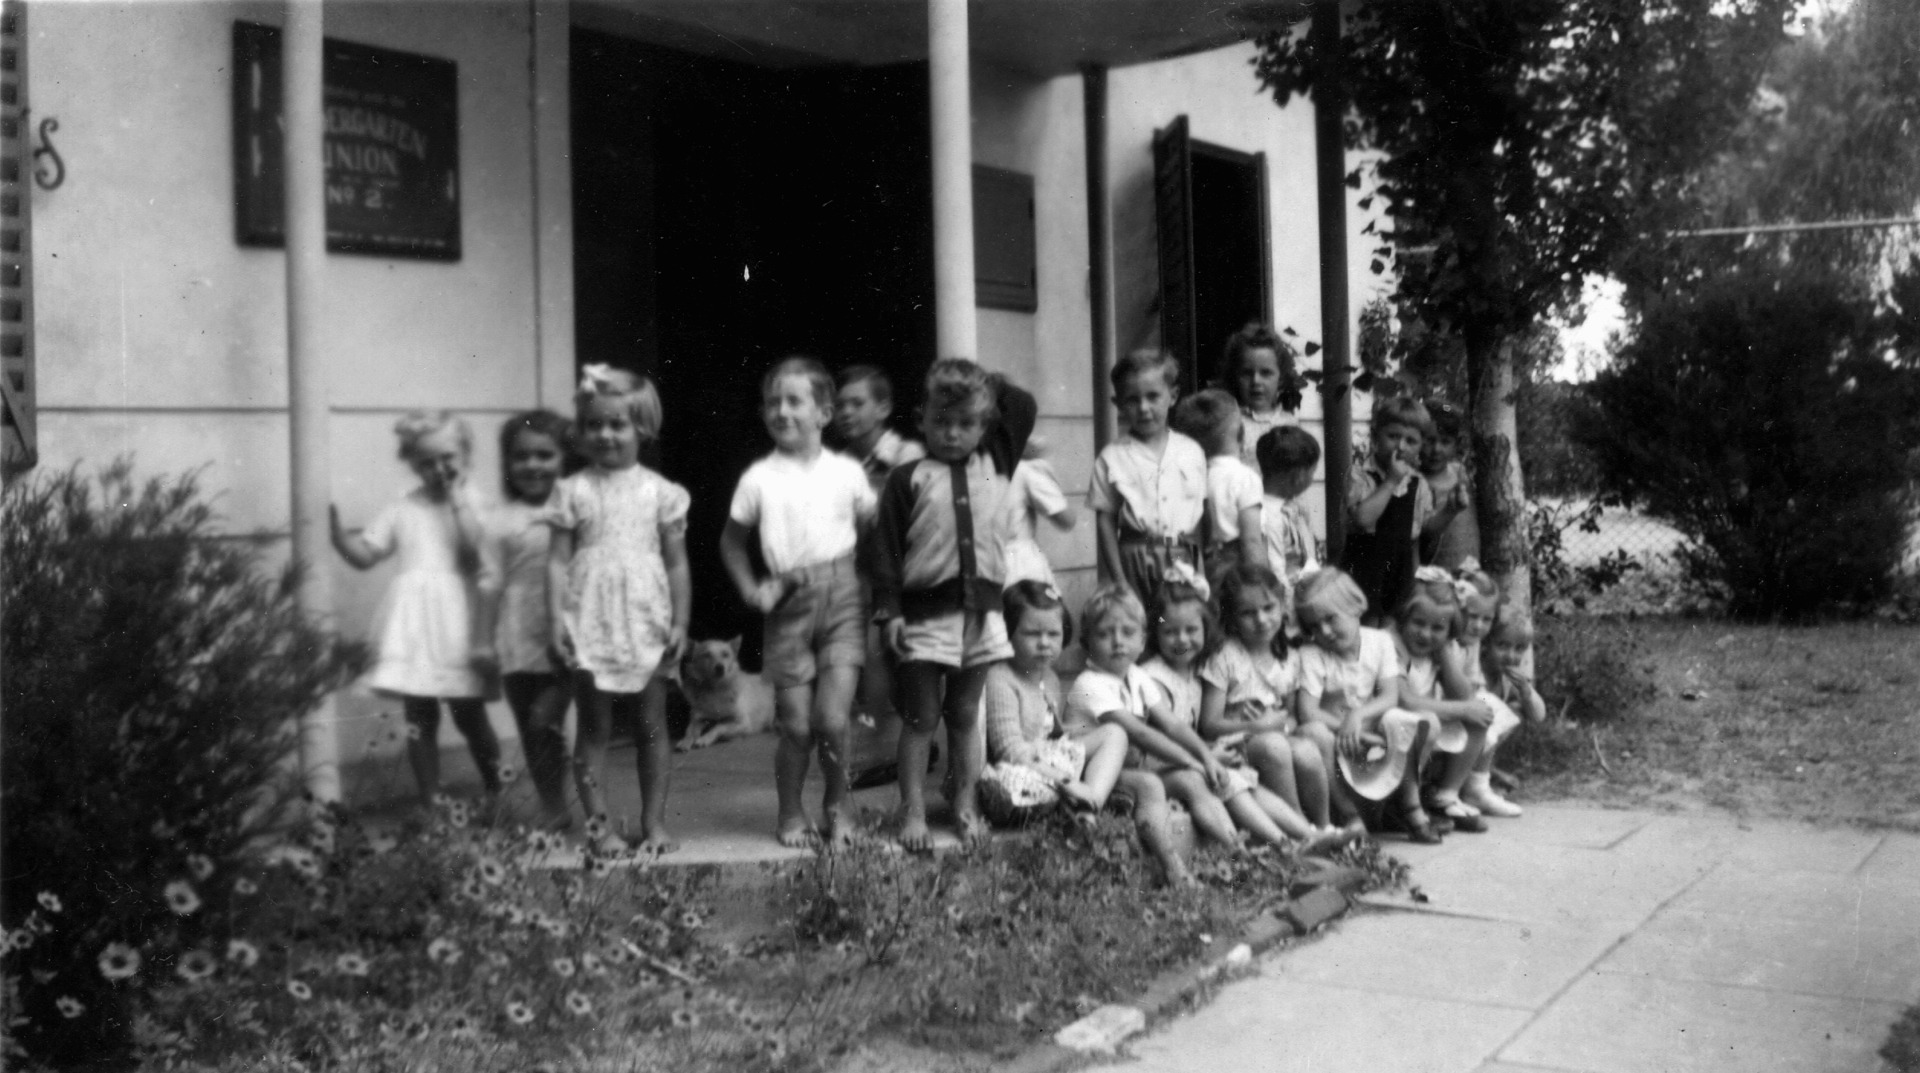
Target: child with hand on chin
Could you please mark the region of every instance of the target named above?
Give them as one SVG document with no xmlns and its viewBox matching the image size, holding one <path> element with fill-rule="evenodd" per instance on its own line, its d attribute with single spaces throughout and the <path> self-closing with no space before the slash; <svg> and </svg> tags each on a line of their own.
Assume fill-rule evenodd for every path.
<svg viewBox="0 0 1920 1073">
<path fill-rule="evenodd" d="M 841 845 L 851 839 L 853 818 L 848 806 L 849 712 L 867 654 L 866 609 L 856 563 L 856 549 L 875 512 L 875 497 L 866 475 L 854 459 L 823 449 L 821 435 L 833 415 L 834 381 L 815 359 L 795 356 L 777 363 L 762 380 L 762 415 L 776 450 L 748 467 L 738 483 L 720 542 L 721 559 L 744 603 L 766 616 L 763 675 L 776 688 L 778 840 L 791 848 L 807 845 L 818 836 L 801 799 L 812 752 L 818 750 L 825 782 L 823 809 L 829 839 Z M 756 576 L 748 548 L 755 532 L 769 575 Z"/>
<path fill-rule="evenodd" d="M 1010 478 L 1036 418 L 1033 397 L 963 358 L 937 360 L 928 372 L 922 422 L 929 457 L 893 469 L 879 504 L 873 584 L 876 607 L 888 648 L 898 657 L 897 690 L 905 723 L 899 745 L 900 842 L 911 851 L 931 848 L 923 786 L 934 732 L 944 720 L 948 736 L 950 802 L 962 840 L 980 839 L 988 830 L 977 807 L 976 784 L 984 763 L 984 739 L 978 731 L 982 692 L 989 665 L 1013 656 L 1001 611 Z"/>
<path fill-rule="evenodd" d="M 1369 456 L 1355 459 L 1347 494 L 1348 531 L 1343 568 L 1366 596 L 1368 626 L 1383 626 L 1392 610 L 1400 606 L 1412 589 L 1414 571 L 1419 564 L 1418 539 L 1436 511 L 1430 488 L 1420 476 L 1418 467 L 1423 444 L 1433 431 L 1429 415 L 1421 402 L 1402 395 L 1377 399 L 1372 414 Z"/>
</svg>

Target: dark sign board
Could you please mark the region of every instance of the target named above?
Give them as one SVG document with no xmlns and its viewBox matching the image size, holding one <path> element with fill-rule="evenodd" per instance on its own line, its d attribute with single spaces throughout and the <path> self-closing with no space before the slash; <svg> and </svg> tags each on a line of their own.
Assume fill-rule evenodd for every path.
<svg viewBox="0 0 1920 1073">
<path fill-rule="evenodd" d="M 456 64 L 451 61 L 328 39 L 324 46 L 325 169 L 327 246 L 330 251 L 457 261 L 461 255 Z M 283 129 L 280 30 L 268 25 L 234 22 L 234 151 L 237 240 L 243 245 L 278 246 L 284 243 Z"/>
</svg>

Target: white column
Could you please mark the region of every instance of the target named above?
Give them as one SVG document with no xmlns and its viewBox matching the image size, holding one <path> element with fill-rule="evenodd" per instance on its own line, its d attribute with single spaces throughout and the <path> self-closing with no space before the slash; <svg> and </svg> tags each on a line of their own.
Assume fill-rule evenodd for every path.
<svg viewBox="0 0 1920 1073">
<path fill-rule="evenodd" d="M 537 347 L 534 375 L 539 405 L 571 414 L 575 358 L 570 112 L 570 0 L 536 0 L 532 9 L 532 98 L 535 252 Z"/>
<path fill-rule="evenodd" d="M 933 184 L 936 329 L 937 357 L 978 358 L 971 183 L 972 179 L 968 17 L 965 0 L 928 0 Z"/>
<path fill-rule="evenodd" d="M 321 0 L 289 0 L 282 45 L 284 141 L 284 185 L 291 466 L 291 533 L 294 558 L 306 567 L 298 598 L 309 619 L 332 625 L 334 605 L 327 514 L 330 497 L 329 395 L 322 323 L 323 278 L 326 254 L 323 146 L 323 9 Z M 339 745 L 336 707 L 331 696 L 302 719 L 299 758 L 307 790 L 322 801 L 340 799 Z"/>
</svg>

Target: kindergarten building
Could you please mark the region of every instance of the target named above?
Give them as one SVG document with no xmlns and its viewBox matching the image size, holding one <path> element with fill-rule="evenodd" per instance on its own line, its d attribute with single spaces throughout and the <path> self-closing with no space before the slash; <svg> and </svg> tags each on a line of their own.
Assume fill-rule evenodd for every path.
<svg viewBox="0 0 1920 1073">
<path fill-rule="evenodd" d="M 1163 342 L 1186 358 L 1188 383 L 1212 376 L 1226 335 L 1253 318 L 1324 340 L 1314 106 L 1301 99 L 1279 108 L 1254 78 L 1252 36 L 1276 25 L 1305 33 L 1307 5 L 1163 0 L 469 0 L 9 3 L 4 14 L 4 277 L 0 281 L 9 458 L 16 473 L 32 451 L 40 473 L 131 456 L 140 475 L 199 469 L 232 535 L 290 555 L 295 498 L 321 505 L 318 568 L 340 627 L 363 635 L 389 571 L 355 572 L 324 548 L 325 502 L 355 527 L 415 483 L 396 455 L 393 421 L 411 408 L 451 408 L 475 430 L 475 480 L 497 488 L 500 420 L 533 405 L 567 412 L 579 365 L 605 361 L 655 376 L 666 404 L 659 467 L 692 490 L 696 636 L 730 635 L 748 624 L 718 566 L 717 538 L 735 476 L 769 445 L 756 411 L 759 373 L 793 351 L 888 369 L 899 391 L 896 425 L 907 429 L 920 375 L 935 354 L 968 353 L 1038 396 L 1040 437 L 1079 510 L 1097 448 L 1115 433 L 1105 374 L 1115 354 Z M 326 720 L 350 791 L 372 747 L 376 699 L 343 692 Z M 1073 532 L 1041 534 L 1075 604 L 1093 587 L 1094 527 L 1085 512 Z M 324 184 L 282 182 L 281 144 L 322 125 Z M 1352 310 L 1375 289 L 1356 207 L 1345 214 Z M 1308 391 L 1302 421 L 1323 439 L 1319 395 Z M 294 91 L 318 58 L 325 94 Z M 325 200 L 325 250 L 305 226 Z"/>
</svg>

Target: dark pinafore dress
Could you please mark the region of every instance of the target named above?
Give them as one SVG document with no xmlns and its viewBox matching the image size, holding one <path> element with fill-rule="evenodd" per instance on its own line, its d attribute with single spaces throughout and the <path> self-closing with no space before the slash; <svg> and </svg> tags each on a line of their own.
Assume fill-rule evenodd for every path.
<svg viewBox="0 0 1920 1073">
<path fill-rule="evenodd" d="M 1392 615 L 1410 592 L 1416 567 L 1417 545 L 1412 535 L 1418 478 L 1408 481 L 1405 491 L 1391 499 L 1379 517 L 1371 533 L 1354 530 L 1347 533 L 1344 557 L 1344 568 L 1366 595 L 1368 602 L 1367 622 L 1381 621 Z"/>
</svg>

